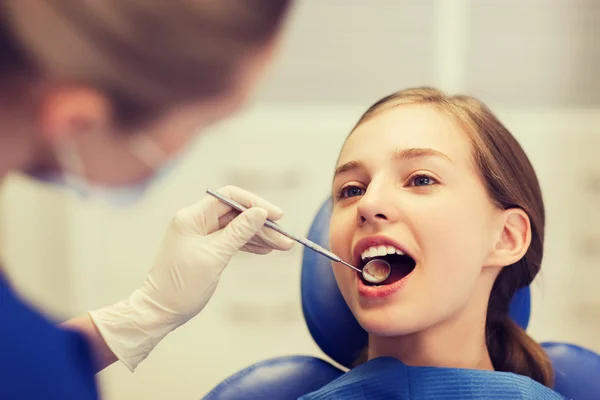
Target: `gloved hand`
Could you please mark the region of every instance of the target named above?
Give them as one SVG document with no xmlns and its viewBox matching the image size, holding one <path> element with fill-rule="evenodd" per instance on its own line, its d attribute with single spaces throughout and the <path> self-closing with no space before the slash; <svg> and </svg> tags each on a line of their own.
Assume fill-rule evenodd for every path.
<svg viewBox="0 0 600 400">
<path fill-rule="evenodd" d="M 294 242 L 279 233 L 263 226 L 267 218 L 277 220 L 283 216 L 283 212 L 265 200 L 240 188 L 228 186 L 218 192 L 250 208 L 241 214 L 212 196 L 208 195 L 196 204 L 179 211 L 169 226 L 155 261 L 142 287 L 134 292 L 129 298 L 114 305 L 89 313 L 103 338 L 116 356 L 132 371 L 168 333 L 185 323 L 203 309 L 214 292 L 222 272 L 236 252 L 240 250 L 265 255 L 273 250 L 289 250 Z"/>
</svg>

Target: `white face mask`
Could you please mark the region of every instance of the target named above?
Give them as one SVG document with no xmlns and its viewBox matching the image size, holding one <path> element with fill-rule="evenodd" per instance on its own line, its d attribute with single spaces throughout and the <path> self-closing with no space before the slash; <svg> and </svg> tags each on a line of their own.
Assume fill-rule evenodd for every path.
<svg viewBox="0 0 600 400">
<path fill-rule="evenodd" d="M 136 140 L 132 141 L 130 147 L 133 154 L 141 161 L 154 171 L 154 174 L 143 181 L 116 186 L 105 186 L 88 182 L 85 178 L 85 168 L 73 141 L 66 139 L 56 148 L 56 155 L 61 167 L 61 173 L 55 176 L 35 177 L 40 181 L 73 190 L 80 196 L 84 198 L 97 198 L 115 206 L 131 206 L 140 202 L 151 186 L 168 174 L 174 165 L 174 161 L 167 162 L 168 155 L 148 137 L 140 135 Z"/>
</svg>

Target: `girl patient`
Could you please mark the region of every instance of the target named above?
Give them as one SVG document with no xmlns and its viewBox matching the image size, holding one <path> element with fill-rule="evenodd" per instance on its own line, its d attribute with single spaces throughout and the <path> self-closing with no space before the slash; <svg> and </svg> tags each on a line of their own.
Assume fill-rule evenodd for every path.
<svg viewBox="0 0 600 400">
<path fill-rule="evenodd" d="M 375 257 L 385 258 L 392 266 L 391 276 L 380 285 L 369 284 L 351 270 L 338 264 L 334 266 L 334 274 L 344 298 L 359 323 L 370 335 L 364 361 L 389 356 L 405 365 L 479 370 L 483 377 L 516 376 L 492 371 L 512 372 L 520 375 L 520 382 L 533 387 L 520 392 L 539 398 L 562 398 L 544 386 L 551 387 L 553 374 L 549 360 L 542 349 L 508 315 L 511 298 L 518 289 L 530 284 L 540 269 L 543 252 L 544 226 L 544 206 L 536 174 L 523 150 L 511 134 L 481 102 L 468 96 L 448 96 L 429 87 L 401 91 L 379 101 L 363 115 L 343 146 L 337 165 L 333 186 L 334 201 L 330 241 L 332 252 L 359 267 Z M 438 388 L 442 399 L 448 388 Z M 497 394 L 487 393 L 495 398 L 503 397 Z M 469 392 L 460 392 L 468 399 Z"/>
</svg>

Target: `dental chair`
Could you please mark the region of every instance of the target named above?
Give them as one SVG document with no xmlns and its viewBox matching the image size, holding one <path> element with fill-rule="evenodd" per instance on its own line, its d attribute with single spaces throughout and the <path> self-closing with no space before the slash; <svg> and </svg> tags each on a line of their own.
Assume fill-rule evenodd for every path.
<svg viewBox="0 0 600 400">
<path fill-rule="evenodd" d="M 367 345 L 367 334 L 360 326 L 348 308 L 337 286 L 329 260 L 308 249 L 304 249 L 301 280 L 302 309 L 309 331 L 321 350 L 342 368 L 348 369 Z M 210 400 L 217 399 L 222 400 L 295 399 L 320 388 L 342 375 L 346 371 L 326 361 L 315 357 L 298 355 L 276 358 L 256 363 L 229 377 L 210 392 L 204 399 Z M 549 342 L 541 344 L 551 359 L 555 374 L 555 390 L 569 399 L 582 400 L 600 399 L 600 355 L 581 347 L 569 343 Z M 321 208 L 314 221 L 308 236 L 310 240 L 327 247 L 331 209 L 331 203 L 329 199 Z M 530 290 L 527 286 L 515 294 L 510 307 L 510 315 L 523 329 L 527 328 L 530 315 Z"/>
</svg>

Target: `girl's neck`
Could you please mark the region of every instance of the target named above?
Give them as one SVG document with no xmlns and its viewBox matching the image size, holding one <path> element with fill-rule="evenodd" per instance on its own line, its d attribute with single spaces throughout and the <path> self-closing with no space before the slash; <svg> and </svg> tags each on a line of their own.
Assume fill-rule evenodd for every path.
<svg viewBox="0 0 600 400">
<path fill-rule="evenodd" d="M 426 366 L 490 370 L 494 370 L 493 364 L 488 351 L 486 341 L 486 325 L 487 303 L 486 299 L 489 295 L 489 291 L 481 290 L 481 293 L 477 293 L 463 309 L 451 317 L 423 330 L 406 335 L 391 337 L 369 336 L 368 358 L 372 359 L 377 357 L 390 356 L 398 359 L 408 366 Z"/>
<path fill-rule="evenodd" d="M 437 367 L 494 370 L 485 341 L 484 329 L 475 329 L 468 331 L 461 329 L 448 329 L 448 327 L 437 326 L 424 331 L 409 335 L 398 337 L 380 337 L 370 336 L 369 340 L 368 359 L 387 356 L 397 358 L 405 364 L 412 366 L 432 366 Z"/>
</svg>

